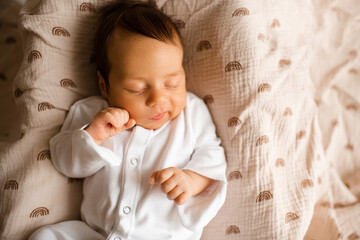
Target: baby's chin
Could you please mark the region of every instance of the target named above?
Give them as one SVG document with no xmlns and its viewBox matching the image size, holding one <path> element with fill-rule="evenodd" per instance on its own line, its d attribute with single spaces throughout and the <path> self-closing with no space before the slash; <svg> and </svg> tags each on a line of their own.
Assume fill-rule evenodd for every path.
<svg viewBox="0 0 360 240">
<path fill-rule="evenodd" d="M 163 123 L 153 124 L 141 124 L 141 121 L 140 123 L 136 123 L 136 126 L 140 126 L 146 129 L 152 130 L 156 130 L 162 127 L 167 121 Z"/>
</svg>

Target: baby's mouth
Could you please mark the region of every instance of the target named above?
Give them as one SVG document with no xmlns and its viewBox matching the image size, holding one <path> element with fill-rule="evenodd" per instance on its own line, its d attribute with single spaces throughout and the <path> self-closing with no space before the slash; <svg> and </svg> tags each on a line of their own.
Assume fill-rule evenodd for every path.
<svg viewBox="0 0 360 240">
<path fill-rule="evenodd" d="M 151 120 L 156 120 L 154 121 L 160 120 L 164 118 L 167 112 L 163 112 L 151 118 Z"/>
</svg>

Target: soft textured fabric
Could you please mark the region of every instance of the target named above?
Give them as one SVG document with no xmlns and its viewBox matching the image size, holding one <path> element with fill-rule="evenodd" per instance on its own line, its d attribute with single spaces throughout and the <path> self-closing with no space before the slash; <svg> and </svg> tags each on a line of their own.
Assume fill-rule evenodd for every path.
<svg viewBox="0 0 360 240">
<path fill-rule="evenodd" d="M 360 127 L 359 123 L 360 95 L 359 5 L 357 0 L 302 0 L 298 1 L 276 0 L 156 0 L 155 2 L 176 20 L 184 40 L 186 55 L 184 59 L 188 88 L 206 102 L 212 115 L 226 153 L 228 164 L 227 177 L 229 181 L 227 199 L 222 209 L 204 230 L 202 239 L 355 239 L 360 236 L 359 165 Z M 24 58 L 13 86 L 13 96 L 22 118 L 22 139 L 1 151 L 1 171 L 0 235 L 2 239 L 24 239 L 33 231 L 41 226 L 71 219 L 78 219 L 81 199 L 81 182 L 64 177 L 55 170 L 49 160 L 48 141 L 59 129 L 71 104 L 77 100 L 96 93 L 96 74 L 91 59 L 91 41 L 98 8 L 108 2 L 99 0 L 79 1 L 29 0 L 21 13 L 19 25 L 24 39 Z M 1 70 L 7 76 L 6 67 Z"/>
<path fill-rule="evenodd" d="M 81 208 L 82 219 L 91 227 L 112 239 L 184 239 L 194 240 L 200 238 L 203 228 L 216 214 L 225 201 L 227 180 L 225 175 L 226 163 L 223 148 L 219 145 L 220 141 L 216 136 L 214 124 L 204 102 L 191 93 L 187 93 L 186 107 L 176 118 L 167 122 L 160 128 L 156 130 L 149 130 L 139 126 L 134 127 L 105 140 L 101 146 L 97 145 L 86 131 L 80 128 L 89 124 L 97 113 L 108 106 L 107 101 L 100 97 L 92 97 L 79 101 L 72 106 L 60 132 L 50 140 L 50 149 L 53 163 L 58 170 L 68 177 L 75 178 L 85 178 L 83 190 L 84 197 Z M 218 181 L 198 195 L 190 199 L 183 205 L 177 205 L 168 199 L 158 184 L 152 185 L 147 182 L 153 172 L 170 167 L 175 167 L 181 169 L 187 169 Z"/>
<path fill-rule="evenodd" d="M 105 240 L 106 238 L 102 235 L 90 227 L 84 222 L 80 221 L 66 221 L 60 223 L 47 226 L 39 229 L 32 234 L 28 240 L 36 240 L 40 239 L 53 240 L 57 240 L 61 239 L 63 240 L 67 239 L 86 240 Z M 118 238 L 117 240 L 122 240 Z"/>
</svg>

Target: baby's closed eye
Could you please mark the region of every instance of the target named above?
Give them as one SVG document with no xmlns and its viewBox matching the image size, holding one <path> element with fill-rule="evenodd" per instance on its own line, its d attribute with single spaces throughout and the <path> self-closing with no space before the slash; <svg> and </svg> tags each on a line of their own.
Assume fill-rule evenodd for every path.
<svg viewBox="0 0 360 240">
<path fill-rule="evenodd" d="M 146 88 L 141 88 L 137 89 L 126 89 L 127 91 L 133 94 L 138 95 L 144 92 L 145 92 Z"/>
<path fill-rule="evenodd" d="M 181 82 L 177 79 L 172 79 L 168 80 L 164 82 L 164 86 L 167 88 L 177 88 L 179 86 L 179 82 Z"/>
</svg>

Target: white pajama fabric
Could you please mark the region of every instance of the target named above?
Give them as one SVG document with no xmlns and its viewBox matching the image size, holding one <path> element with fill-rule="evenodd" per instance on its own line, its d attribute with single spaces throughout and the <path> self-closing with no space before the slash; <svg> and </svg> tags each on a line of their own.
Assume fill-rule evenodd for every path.
<svg viewBox="0 0 360 240">
<path fill-rule="evenodd" d="M 208 110 L 203 101 L 191 93 L 187 93 L 187 100 L 186 107 L 178 117 L 164 124 L 160 129 L 150 130 L 137 126 L 129 130 L 124 131 L 108 139 L 100 147 L 96 144 L 83 128 L 89 124 L 97 112 L 109 105 L 102 97 L 92 97 L 79 101 L 72 106 L 60 132 L 50 140 L 51 157 L 55 167 L 66 176 L 74 178 L 85 178 L 83 189 L 84 196 L 81 208 L 82 220 L 93 229 L 108 239 L 136 240 L 141 239 L 174 239 L 189 240 L 199 239 L 203 228 L 216 214 L 225 201 L 227 183 L 225 174 L 226 166 L 224 152 L 216 135 L 215 128 Z M 153 171 L 162 169 L 175 166 L 180 169 L 188 169 L 218 181 L 183 205 L 177 205 L 164 194 L 158 184 L 150 185 L 148 181 Z M 75 239 L 61 235 L 60 239 Z M 70 232 L 79 230 L 74 227 Z"/>
<path fill-rule="evenodd" d="M 42 239 L 51 240 L 63 240 L 67 239 L 86 240 L 104 240 L 107 238 L 102 235 L 91 228 L 84 222 L 80 221 L 67 221 L 56 224 L 50 225 L 40 229 L 31 235 L 31 236 L 28 240 Z"/>
</svg>

